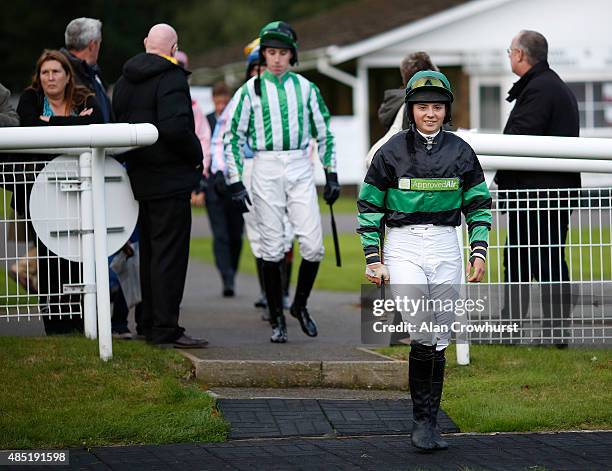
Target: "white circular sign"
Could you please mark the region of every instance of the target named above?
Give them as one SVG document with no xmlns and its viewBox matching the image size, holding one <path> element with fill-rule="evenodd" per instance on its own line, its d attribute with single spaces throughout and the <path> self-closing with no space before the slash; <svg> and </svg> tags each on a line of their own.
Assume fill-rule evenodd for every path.
<svg viewBox="0 0 612 471">
<path fill-rule="evenodd" d="M 55 254 L 72 261 L 82 262 L 81 238 L 83 234 L 93 234 L 93 214 L 90 219 L 92 223 L 91 227 L 84 227 L 82 216 L 81 181 L 79 177 L 79 157 L 60 156 L 47 163 L 44 169 L 38 174 L 32 189 L 29 206 L 32 224 L 39 239 Z M 112 157 L 106 157 L 105 162 L 105 201 L 107 233 L 107 254 L 111 255 L 119 250 L 128 240 L 136 226 L 138 215 L 138 203 L 135 201 L 125 168 Z M 85 180 L 85 184 L 91 188 L 91 180 Z"/>
</svg>

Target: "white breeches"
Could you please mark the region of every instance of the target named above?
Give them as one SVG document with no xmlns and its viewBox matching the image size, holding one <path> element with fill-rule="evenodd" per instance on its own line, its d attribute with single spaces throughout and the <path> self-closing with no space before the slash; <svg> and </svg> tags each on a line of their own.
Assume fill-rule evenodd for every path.
<svg viewBox="0 0 612 471">
<path fill-rule="evenodd" d="M 294 151 L 277 151 L 257 152 L 253 160 L 251 183 L 251 192 L 255 214 L 261 257 L 268 261 L 280 261 L 288 247 L 288 222 L 298 240 L 300 253 L 304 259 L 314 262 L 322 260 L 324 253 L 320 215 L 314 179 L 313 165 L 306 151 L 298 150 Z M 289 240 L 294 239 L 292 234 Z"/>
<path fill-rule="evenodd" d="M 455 228 L 449 226 L 413 225 L 395 228 L 387 228 L 384 244 L 384 264 L 389 268 L 391 293 L 394 296 L 407 297 L 412 299 L 439 300 L 447 306 L 459 298 L 459 291 L 462 280 L 462 258 Z M 403 321 L 415 324 L 418 330 L 410 334 L 411 340 L 427 345 L 437 345 L 438 350 L 448 347 L 451 336 L 451 325 L 455 318 L 454 310 L 438 309 L 441 304 L 431 302 L 426 309 L 421 310 L 412 315 L 402 311 Z M 421 329 L 423 321 L 434 328 Z"/>
<path fill-rule="evenodd" d="M 255 209 L 252 204 L 247 213 L 243 213 L 246 235 L 250 245 L 251 251 L 256 258 L 261 258 L 262 256 L 260 241 L 260 237 Z M 249 194 L 252 198 L 251 184 L 253 167 L 253 158 L 248 159 L 244 159 L 242 179 L 243 183 Z M 288 252 L 291 248 L 293 244 L 294 234 L 293 228 L 286 214 L 283 221 L 284 227 L 284 253 Z"/>
</svg>

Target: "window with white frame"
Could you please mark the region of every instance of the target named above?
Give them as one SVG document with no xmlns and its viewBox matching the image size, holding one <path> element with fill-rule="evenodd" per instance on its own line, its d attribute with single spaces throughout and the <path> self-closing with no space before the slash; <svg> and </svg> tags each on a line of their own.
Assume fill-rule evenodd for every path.
<svg viewBox="0 0 612 471">
<path fill-rule="evenodd" d="M 580 117 L 580 128 L 585 129 L 612 128 L 612 81 L 590 81 L 586 82 L 568 82 L 568 85 L 575 95 L 578 102 Z"/>
<path fill-rule="evenodd" d="M 478 129 L 486 131 L 499 131 L 501 128 L 501 87 L 498 85 L 479 85 L 479 103 L 478 112 L 479 118 L 478 123 Z"/>
</svg>

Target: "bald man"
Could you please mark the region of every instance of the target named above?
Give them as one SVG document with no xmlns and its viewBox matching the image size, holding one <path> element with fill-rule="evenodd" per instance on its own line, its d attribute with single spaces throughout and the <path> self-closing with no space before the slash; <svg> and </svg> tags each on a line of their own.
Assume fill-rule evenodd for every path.
<svg viewBox="0 0 612 471">
<path fill-rule="evenodd" d="M 159 139 L 154 145 L 135 149 L 124 154 L 133 191 L 139 203 L 140 253 L 140 267 L 143 304 L 142 315 L 137 320 L 137 332 L 152 344 L 185 348 L 202 348 L 207 344 L 206 340 L 189 337 L 178 322 L 188 263 L 191 220 L 190 194 L 199 181 L 203 157 L 201 145 L 194 131 L 194 120 L 187 78 L 189 74 L 174 57 L 178 49 L 178 37 L 176 31 L 168 24 L 158 24 L 152 27 L 144 41 L 145 51 L 129 59 L 123 67 L 123 73 L 113 91 L 113 107 L 118 122 L 155 124 L 159 132 Z"/>
</svg>

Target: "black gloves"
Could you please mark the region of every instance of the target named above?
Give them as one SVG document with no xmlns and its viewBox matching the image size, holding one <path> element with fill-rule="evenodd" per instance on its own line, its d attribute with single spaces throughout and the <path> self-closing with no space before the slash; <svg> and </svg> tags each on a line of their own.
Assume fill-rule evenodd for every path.
<svg viewBox="0 0 612 471">
<path fill-rule="evenodd" d="M 230 185 L 229 188 L 231 194 L 232 202 L 236 208 L 238 210 L 242 213 L 249 212 L 247 204 L 252 206 L 252 204 L 247 191 L 242 182 L 237 182 Z"/>
<path fill-rule="evenodd" d="M 207 180 L 203 175 L 200 180 L 194 189 L 193 192 L 197 194 L 204 192 L 206 192 L 208 188 L 208 182 Z"/>
<path fill-rule="evenodd" d="M 222 171 L 218 171 L 214 174 L 213 179 L 213 187 L 217 194 L 221 196 L 225 194 L 227 188 L 224 175 Z"/>
<path fill-rule="evenodd" d="M 323 197 L 328 205 L 332 205 L 339 197 L 341 188 L 338 181 L 337 173 L 333 172 L 325 172 L 326 178 L 326 184 L 324 188 Z"/>
</svg>

